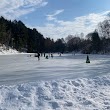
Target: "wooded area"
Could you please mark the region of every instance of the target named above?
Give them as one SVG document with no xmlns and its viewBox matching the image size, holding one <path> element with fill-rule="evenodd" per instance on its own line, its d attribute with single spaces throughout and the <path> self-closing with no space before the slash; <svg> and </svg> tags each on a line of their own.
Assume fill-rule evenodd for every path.
<svg viewBox="0 0 110 110">
<path fill-rule="evenodd" d="M 65 38 L 60 38 L 55 41 L 52 39 L 45 36 L 44 36 L 39 32 L 35 28 L 31 29 L 25 26 L 22 21 L 15 21 L 17 20 L 11 21 L 4 19 L 6 18 L 0 17 L 0 43 L 1 45 L 5 45 L 9 50 L 9 46 L 10 47 L 17 50 L 21 52 L 58 52 L 73 52 L 90 53 L 106 53 L 110 52 L 110 20 L 106 20 L 101 23 L 98 24 L 98 30 L 93 31 L 95 32 L 89 33 L 83 38 L 79 36 L 73 35 L 69 35 L 64 39 Z"/>
</svg>

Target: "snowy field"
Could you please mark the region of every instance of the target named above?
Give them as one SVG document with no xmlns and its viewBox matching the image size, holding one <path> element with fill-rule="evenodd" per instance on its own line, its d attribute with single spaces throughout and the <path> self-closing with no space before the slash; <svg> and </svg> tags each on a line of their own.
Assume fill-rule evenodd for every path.
<svg viewBox="0 0 110 110">
<path fill-rule="evenodd" d="M 0 110 L 110 110 L 110 56 L 108 55 L 90 55 L 91 64 L 86 64 L 86 55 L 76 55 L 66 54 L 61 56 L 61 57 L 56 54 L 55 54 L 53 58 L 46 59 L 42 57 L 39 62 L 38 59 L 32 54 L 31 58 L 28 54 L 19 54 L 15 55 L 1 55 L 0 58 Z"/>
</svg>

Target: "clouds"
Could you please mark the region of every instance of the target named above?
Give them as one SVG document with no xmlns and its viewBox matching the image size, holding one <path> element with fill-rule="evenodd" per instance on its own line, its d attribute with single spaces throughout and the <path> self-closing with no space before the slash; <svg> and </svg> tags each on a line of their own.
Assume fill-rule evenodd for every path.
<svg viewBox="0 0 110 110">
<path fill-rule="evenodd" d="M 83 16 L 80 16 L 72 19 L 69 15 L 65 14 L 65 12 L 66 8 L 54 11 L 54 13 L 50 13 L 50 14 L 44 16 L 44 14 L 50 11 L 50 7 L 48 11 L 48 8 L 45 13 L 45 10 L 41 11 L 44 13 L 40 13 L 38 16 L 41 14 L 43 15 L 39 17 L 41 19 L 37 19 L 37 23 L 35 20 L 32 20 L 34 18 L 31 18 L 31 23 L 27 20 L 27 22 L 28 26 L 32 24 L 35 24 L 38 31 L 42 33 L 45 37 L 50 37 L 55 39 L 59 38 L 66 37 L 70 34 L 74 35 L 75 34 L 82 33 L 86 34 L 90 32 L 94 31 L 94 30 L 97 26 L 97 24 L 107 18 L 107 15 L 110 16 L 110 11 L 103 12 L 99 13 L 91 13 L 87 15 Z M 14 19 L 20 18 L 21 16 L 25 15 L 24 18 L 25 19 L 28 19 L 29 15 L 26 15 L 34 11 L 38 8 L 46 6 L 48 4 L 47 0 L 1 0 L 0 3 L 0 15 L 5 17 L 5 18 L 13 20 Z M 70 22 L 69 20 L 64 20 L 64 18 L 62 17 L 70 17 L 71 18 Z M 38 23 L 42 26 L 37 26 L 37 24 Z M 62 16 L 61 15 L 59 20 L 59 16 L 60 14 L 64 16 Z M 41 24 L 44 23 L 45 21 L 45 24 Z M 73 14 L 72 12 L 71 14 Z"/>
<path fill-rule="evenodd" d="M 110 11 L 103 12 L 99 13 L 92 13 L 87 15 L 74 18 L 72 19 L 74 20 L 69 21 L 59 20 L 57 16 L 61 13 L 65 11 L 63 10 L 57 10 L 54 14 L 50 15 L 47 16 L 48 23 L 44 24 L 46 25 L 41 27 L 37 26 L 37 29 L 43 34 L 44 34 L 45 37 L 51 37 L 55 39 L 59 38 L 66 37 L 70 34 L 74 35 L 75 34 L 79 34 L 83 32 L 85 35 L 89 33 L 90 32 L 94 31 L 97 27 L 97 24 L 102 21 L 108 18 L 106 17 L 109 15 Z M 49 23 L 50 20 L 53 23 Z"/>
<path fill-rule="evenodd" d="M 56 16 L 63 12 L 65 10 L 63 9 L 59 10 L 56 10 L 55 13 L 49 15 L 45 15 L 47 16 L 47 20 L 50 21 L 54 20 L 55 21 L 56 20 Z"/>
<path fill-rule="evenodd" d="M 0 15 L 3 16 L 8 19 L 15 19 L 23 15 L 27 14 L 36 10 L 36 8 L 42 7 L 46 5 L 47 5 L 47 1 L 46 3 L 45 0 L 1 0 L 0 3 L 0 8 L 1 12 L 0 10 Z"/>
</svg>

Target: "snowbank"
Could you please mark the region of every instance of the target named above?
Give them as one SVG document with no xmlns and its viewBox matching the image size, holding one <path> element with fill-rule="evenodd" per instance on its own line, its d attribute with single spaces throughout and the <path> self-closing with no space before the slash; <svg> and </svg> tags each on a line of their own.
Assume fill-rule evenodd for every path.
<svg viewBox="0 0 110 110">
<path fill-rule="evenodd" d="M 12 54 L 16 54 L 20 53 L 16 50 L 11 48 L 7 49 L 6 48 L 5 46 L 2 47 L 1 45 L 0 50 L 0 55 L 8 55 Z"/>
<path fill-rule="evenodd" d="M 0 89 L 0 110 L 110 110 L 110 75 L 105 75 L 107 76 L 103 76 L 92 78 L 83 78 L 72 80 L 68 79 L 62 80 L 44 81 L 40 81 L 33 83 L 22 84 L 11 86 L 1 86 Z"/>
</svg>

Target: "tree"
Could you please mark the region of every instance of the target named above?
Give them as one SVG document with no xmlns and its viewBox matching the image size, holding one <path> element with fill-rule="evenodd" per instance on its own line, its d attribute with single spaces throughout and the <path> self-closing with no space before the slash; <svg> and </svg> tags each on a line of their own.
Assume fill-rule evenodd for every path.
<svg viewBox="0 0 110 110">
<path fill-rule="evenodd" d="M 12 22 L 7 20 L 2 17 L 0 19 L 0 42 L 3 46 L 3 44 L 8 48 L 9 46 L 19 51 L 35 52 L 37 51 L 41 52 L 44 51 L 44 42 L 45 40 L 42 34 L 38 32 L 34 27 L 34 29 L 30 29 L 25 26 L 22 21 L 18 21 L 16 20 L 12 21 Z"/>
<path fill-rule="evenodd" d="M 101 40 L 97 31 L 96 30 L 93 32 L 88 34 L 87 36 L 89 44 L 87 45 L 90 45 L 86 47 L 89 47 L 90 53 L 99 53 L 97 52 L 101 51 Z"/>
<path fill-rule="evenodd" d="M 65 50 L 65 43 L 63 38 L 61 39 L 57 39 L 57 41 L 55 43 L 55 51 L 57 52 L 61 52 L 62 54 Z"/>
<path fill-rule="evenodd" d="M 104 20 L 104 21 L 99 23 L 98 26 L 98 32 L 101 37 L 110 38 L 110 20 Z"/>
<path fill-rule="evenodd" d="M 94 53 L 98 53 L 101 49 L 101 41 L 99 35 L 97 31 L 95 31 L 91 34 L 92 36 L 91 35 L 92 45 L 92 50 L 96 52 Z"/>
<path fill-rule="evenodd" d="M 66 38 L 67 42 L 67 50 L 71 52 L 74 51 L 79 51 L 80 50 L 80 46 L 81 40 L 80 38 L 75 36 L 70 35 Z"/>
</svg>

